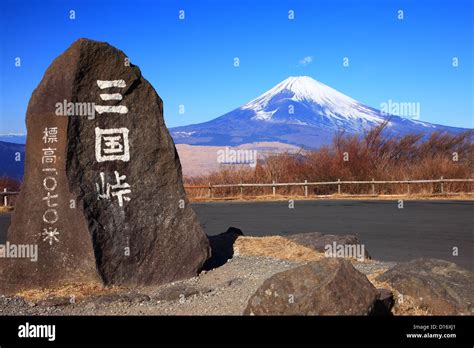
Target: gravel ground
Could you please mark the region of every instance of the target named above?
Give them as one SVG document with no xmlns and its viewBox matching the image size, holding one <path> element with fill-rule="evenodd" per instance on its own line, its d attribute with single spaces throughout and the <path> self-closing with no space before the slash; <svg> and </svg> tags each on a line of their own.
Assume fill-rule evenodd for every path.
<svg viewBox="0 0 474 348">
<path fill-rule="evenodd" d="M 394 262 L 385 262 L 373 260 L 369 261 L 371 262 L 359 262 L 353 263 L 354 267 L 362 273 L 366 274 L 367 275 L 374 273 L 379 272 L 383 270 L 387 270 L 393 267 L 398 263 Z"/>
<path fill-rule="evenodd" d="M 149 287 L 128 291 L 105 294 L 73 303 L 67 298 L 56 298 L 33 303 L 20 298 L 12 298 L 0 297 L 0 315 L 241 315 L 245 308 L 250 297 L 265 280 L 274 274 L 303 264 L 266 257 L 248 256 L 235 256 L 222 266 L 208 272 L 203 272 L 197 277 L 157 287 Z M 371 261 L 362 263 L 354 263 L 355 267 L 363 273 L 368 274 L 393 267 L 395 263 Z"/>
</svg>

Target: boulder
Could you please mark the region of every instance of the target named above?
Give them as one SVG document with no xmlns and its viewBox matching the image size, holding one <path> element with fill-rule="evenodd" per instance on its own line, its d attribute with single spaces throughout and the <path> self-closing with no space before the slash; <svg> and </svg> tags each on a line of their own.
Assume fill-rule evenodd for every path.
<svg viewBox="0 0 474 348">
<path fill-rule="evenodd" d="M 333 258 L 329 258 L 309 263 L 274 275 L 265 281 L 256 292 L 252 295 L 244 312 L 247 315 L 370 315 L 374 309 L 378 296 L 377 290 L 369 281 L 366 276 L 355 269 L 348 260 Z"/>
<path fill-rule="evenodd" d="M 388 284 L 396 290 L 403 296 L 410 296 L 414 301 L 415 305 L 435 315 L 474 314 L 474 273 L 462 268 L 451 262 L 434 259 L 418 259 L 407 262 L 398 264 L 394 267 L 376 278 L 377 281 L 384 282 Z"/>
<path fill-rule="evenodd" d="M 351 246 L 362 249 L 363 245 L 363 250 L 364 258 L 371 259 L 369 254 L 365 247 L 357 237 L 353 235 L 338 235 L 324 234 L 317 232 L 310 232 L 304 233 L 292 234 L 284 237 L 294 242 L 312 249 L 319 252 L 325 252 L 328 245 L 329 246 L 333 247 L 334 243 L 338 246 Z"/>
<path fill-rule="evenodd" d="M 25 288 L 59 286 L 66 283 L 93 282 L 109 284 L 138 285 L 161 284 L 197 275 L 210 253 L 208 240 L 187 200 L 182 181 L 181 165 L 172 139 L 164 122 L 162 101 L 148 81 L 144 79 L 138 67 L 133 65 L 123 52 L 106 43 L 83 39 L 75 42 L 50 65 L 40 83 L 31 96 L 26 115 L 27 134 L 25 176 L 7 238 L 10 243 L 38 245 L 38 262 L 32 262 L 28 259 L 10 259 L 0 264 L 0 282 L 3 292 Z"/>
</svg>

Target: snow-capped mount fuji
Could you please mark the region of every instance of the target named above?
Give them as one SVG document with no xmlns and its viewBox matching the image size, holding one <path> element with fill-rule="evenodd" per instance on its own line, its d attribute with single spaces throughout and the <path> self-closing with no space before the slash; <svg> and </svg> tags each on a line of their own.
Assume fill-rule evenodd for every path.
<svg viewBox="0 0 474 348">
<path fill-rule="evenodd" d="M 359 128 L 357 123 L 364 122 L 374 126 L 382 121 L 377 111 L 368 107 L 320 82 L 306 76 L 300 76 L 298 77 L 290 77 L 280 83 L 262 95 L 241 107 L 242 109 L 253 110 L 256 114 L 251 118 L 254 120 L 262 120 L 270 122 L 319 126 L 321 121 L 326 121 L 329 126 L 332 122 L 335 126 L 344 125 L 356 121 L 356 128 Z M 295 110 L 296 106 L 304 107 L 307 109 Z M 313 116 L 320 115 L 320 118 Z"/>
<path fill-rule="evenodd" d="M 387 130 L 394 135 L 402 135 L 412 133 L 428 134 L 439 130 L 457 133 L 467 129 L 450 127 L 432 124 L 391 115 L 387 115 L 376 109 L 365 105 L 326 85 L 307 76 L 289 77 L 258 97 L 244 105 L 226 114 L 208 122 L 169 129 L 176 143 L 180 144 L 231 146 L 254 142 L 273 141 L 312 148 L 318 147 L 331 142 L 335 132 L 342 130 L 350 134 L 361 134 L 365 131 L 389 119 Z"/>
</svg>

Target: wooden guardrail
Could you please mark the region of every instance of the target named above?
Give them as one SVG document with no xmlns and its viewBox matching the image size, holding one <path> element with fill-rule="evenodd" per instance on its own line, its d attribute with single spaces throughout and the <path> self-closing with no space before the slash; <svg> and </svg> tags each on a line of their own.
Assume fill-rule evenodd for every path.
<svg viewBox="0 0 474 348">
<path fill-rule="evenodd" d="M 410 185 L 415 184 L 424 184 L 431 183 L 440 185 L 440 193 L 445 194 L 445 183 L 452 183 L 457 182 L 461 183 L 470 182 L 474 182 L 474 179 L 445 179 L 442 177 L 439 179 L 406 180 L 375 180 L 375 179 L 363 181 L 341 181 L 339 178 L 337 181 L 319 182 L 308 182 L 306 179 L 304 182 L 296 183 L 278 183 L 274 181 L 271 183 L 250 183 L 228 184 L 213 184 L 209 183 L 208 185 L 185 185 L 186 189 L 208 189 L 208 197 L 212 197 L 212 190 L 218 188 L 240 188 L 240 193 L 243 197 L 243 189 L 246 187 L 271 187 L 273 196 L 277 195 L 275 190 L 279 187 L 286 187 L 299 186 L 304 188 L 304 195 L 308 197 L 308 187 L 310 186 L 337 185 L 337 193 L 342 194 L 342 185 L 361 184 L 367 184 L 371 185 L 373 195 L 376 195 L 376 190 L 375 186 L 379 184 L 407 184 L 407 194 L 410 194 Z"/>
<path fill-rule="evenodd" d="M 0 190 L 0 196 L 3 196 L 3 204 L 4 206 L 8 206 L 8 196 L 19 194 L 19 191 L 8 191 L 8 189 L 6 188 L 4 188 L 2 193 Z"/>
<path fill-rule="evenodd" d="M 474 182 L 474 179 L 446 179 L 442 177 L 439 179 L 405 180 L 380 180 L 352 181 L 341 181 L 339 178 L 337 181 L 319 182 L 308 182 L 306 179 L 304 182 L 296 183 L 278 183 L 274 181 L 271 183 L 250 183 L 228 184 L 213 184 L 209 183 L 208 185 L 185 185 L 185 189 L 208 189 L 208 198 L 212 198 L 213 189 L 222 188 L 240 188 L 240 195 L 243 196 L 244 188 L 249 187 L 272 187 L 272 196 L 276 196 L 276 189 L 279 187 L 286 187 L 299 186 L 304 188 L 304 196 L 308 198 L 308 187 L 312 186 L 337 185 L 337 192 L 340 196 L 342 192 L 342 185 L 363 184 L 371 185 L 372 191 L 372 195 L 377 195 L 375 185 L 386 184 L 407 184 L 407 193 L 409 196 L 411 192 L 410 185 L 415 184 L 439 184 L 440 192 L 442 194 L 446 194 L 444 183 L 461 183 Z M 9 191 L 5 187 L 2 193 L 0 190 L 0 196 L 3 196 L 3 205 L 8 207 L 8 196 L 15 195 L 19 193 L 18 191 Z"/>
</svg>

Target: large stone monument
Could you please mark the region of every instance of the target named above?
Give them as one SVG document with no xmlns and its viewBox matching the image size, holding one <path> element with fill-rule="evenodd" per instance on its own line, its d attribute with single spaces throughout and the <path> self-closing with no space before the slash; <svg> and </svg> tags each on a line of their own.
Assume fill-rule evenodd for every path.
<svg viewBox="0 0 474 348">
<path fill-rule="evenodd" d="M 196 275 L 209 256 L 209 243 L 188 203 L 183 186 L 180 161 L 172 139 L 164 123 L 162 101 L 153 88 L 142 76 L 139 68 L 131 64 L 125 53 L 105 43 L 81 38 L 53 61 L 30 98 L 26 119 L 28 134 L 27 138 L 25 175 L 7 239 L 11 245 L 38 245 L 38 259 L 34 263 L 30 259 L 12 258 L 0 260 L 0 288 L 3 293 L 22 289 L 59 286 L 74 283 L 95 282 L 107 284 L 136 285 L 160 284 Z"/>
</svg>

